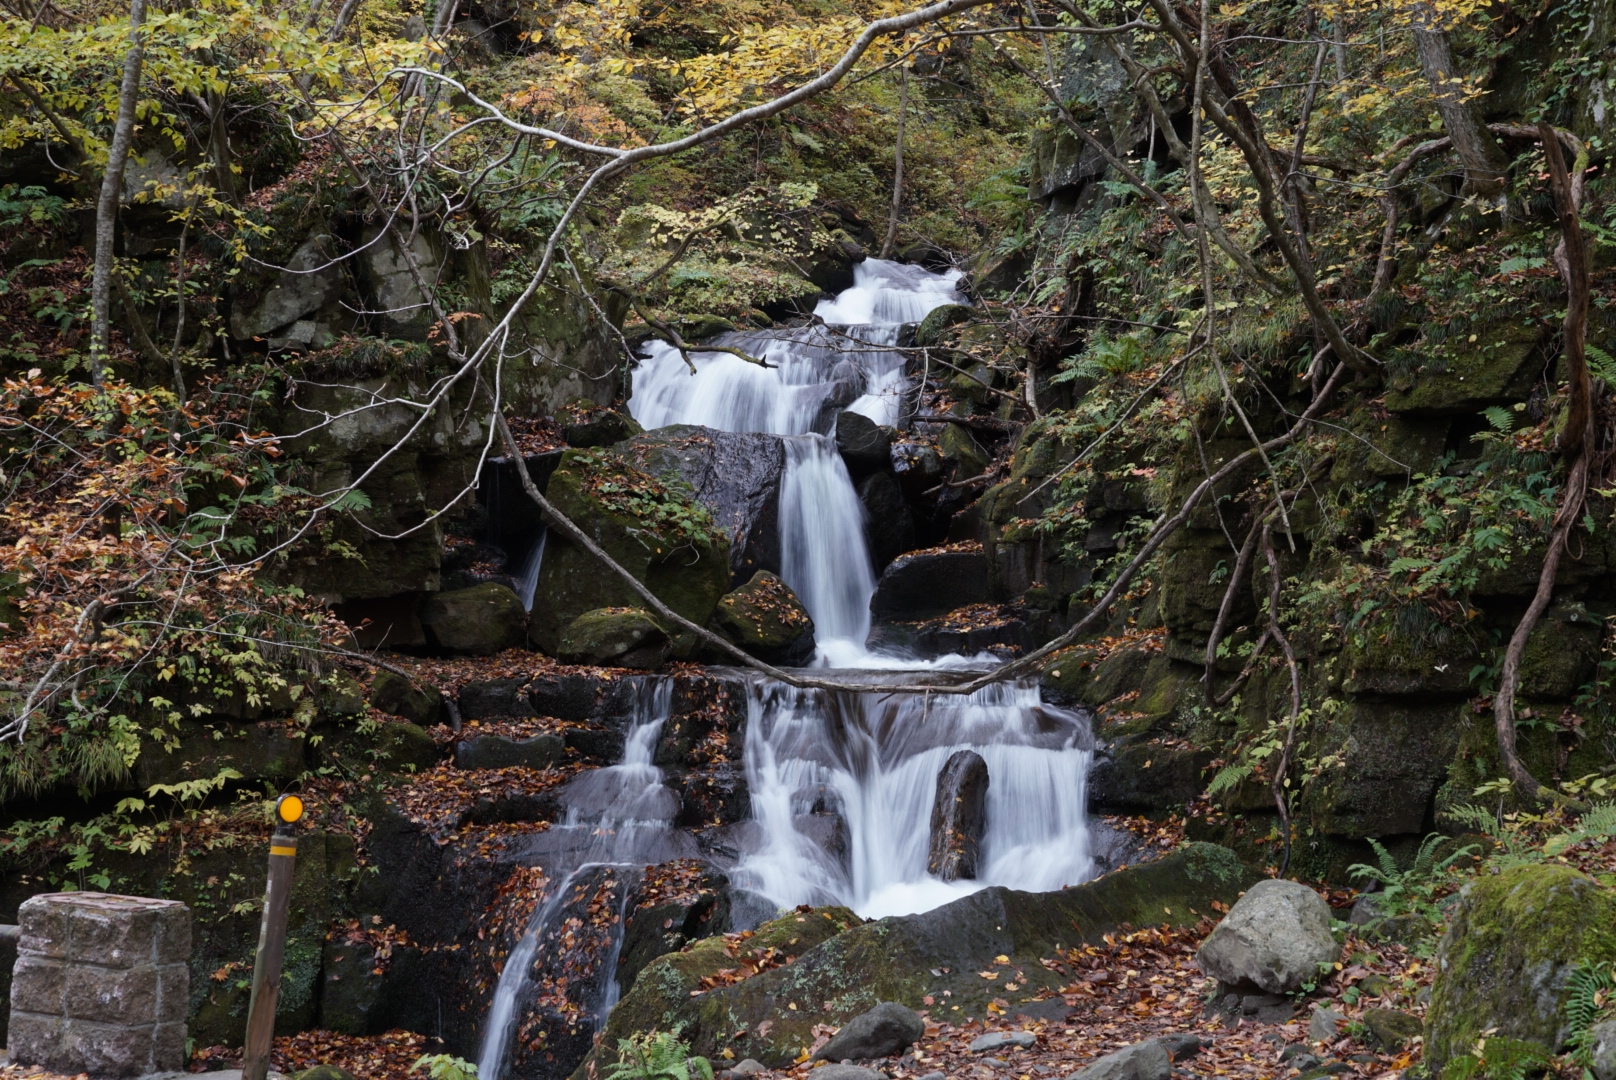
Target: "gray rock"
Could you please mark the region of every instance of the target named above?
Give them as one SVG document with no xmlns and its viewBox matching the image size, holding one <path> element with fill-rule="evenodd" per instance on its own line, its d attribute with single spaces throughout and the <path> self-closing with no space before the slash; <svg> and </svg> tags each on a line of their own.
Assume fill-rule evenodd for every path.
<svg viewBox="0 0 1616 1080">
<path fill-rule="evenodd" d="M 1616 1080 L 1616 1018 L 1596 1025 L 1591 1029 L 1592 1043 L 1592 1070 L 1597 1080 Z"/>
<path fill-rule="evenodd" d="M 735 1065 L 728 1071 L 739 1076 L 751 1076 L 768 1071 L 766 1067 L 754 1059 L 746 1058 Z"/>
<path fill-rule="evenodd" d="M 849 1064 L 831 1064 L 817 1068 L 813 1072 L 814 1080 L 888 1080 L 886 1074 L 876 1070 Z"/>
<path fill-rule="evenodd" d="M 416 685 L 406 678 L 391 671 L 383 670 L 378 673 L 372 683 L 370 694 L 370 703 L 383 711 L 406 719 L 423 726 L 430 726 L 436 723 L 443 708 L 441 693 Z"/>
<path fill-rule="evenodd" d="M 867 1012 L 854 1018 L 846 1024 L 814 1055 L 816 1059 L 838 1062 L 849 1059 L 864 1060 L 898 1055 L 923 1036 L 925 1024 L 914 1011 L 896 1002 L 883 1002 Z M 823 1074 L 823 1070 L 816 1070 L 816 1075 L 826 1080 L 838 1080 Z M 848 1075 L 840 1080 L 869 1080 Z"/>
<path fill-rule="evenodd" d="M 1172 1072 L 1172 1057 L 1158 1039 L 1127 1047 L 1114 1053 L 1098 1059 L 1072 1076 L 1067 1080 L 1169 1080 Z"/>
<path fill-rule="evenodd" d="M 1327 1007 L 1318 1007 L 1309 1020 L 1309 1039 L 1313 1042 L 1333 1042 L 1339 1037 L 1340 1031 L 1347 1019 L 1343 1014 Z"/>
<path fill-rule="evenodd" d="M 464 655 L 490 655 L 520 644 L 523 640 L 526 615 L 520 599 L 505 585 L 489 582 L 470 588 L 439 593 L 429 597 L 422 606 L 420 618 L 429 641 L 443 652 Z"/>
<path fill-rule="evenodd" d="M 972 1052 L 981 1053 L 1013 1047 L 1030 1050 L 1036 1043 L 1036 1034 L 1025 1030 L 1012 1032 L 989 1032 L 979 1037 L 971 1043 L 969 1048 Z"/>
<path fill-rule="evenodd" d="M 412 272 L 409 258 L 391 235 L 381 236 L 383 227 L 378 225 L 365 231 L 357 262 L 378 327 L 383 336 L 423 341 L 433 320 L 428 298 L 420 286 L 430 289 L 436 285 L 446 260 L 435 234 L 417 230 L 412 237 L 408 228 L 404 229 L 420 280 Z"/>
<path fill-rule="evenodd" d="M 271 286 L 251 309 L 242 308 L 232 314 L 231 333 L 238 339 L 258 337 L 297 322 L 334 300 L 341 294 L 343 283 L 340 267 L 332 262 L 335 252 L 332 237 L 317 231 L 309 236 L 294 252 Z"/>
<path fill-rule="evenodd" d="M 1231 909 L 1200 948 L 1197 957 L 1200 968 L 1224 983 L 1239 986 L 1255 986 L 1274 994 L 1292 993 L 1318 977 L 1321 965 L 1335 962 L 1341 950 L 1330 931 L 1331 912 L 1325 901 L 1314 890 L 1292 881 L 1266 880 L 1252 887 Z"/>
<path fill-rule="evenodd" d="M 1423 1023 L 1420 1018 L 1412 1014 L 1389 1008 L 1366 1009 L 1360 1017 L 1369 1034 L 1365 1040 L 1373 1049 L 1384 1051 L 1396 1051 L 1409 1044 L 1422 1033 Z"/>
<path fill-rule="evenodd" d="M 517 767 L 543 769 L 555 764 L 562 756 L 565 746 L 561 736 L 547 734 L 524 740 L 514 740 L 500 736 L 480 736 L 460 741 L 456 748 L 455 766 L 465 770 Z"/>
<path fill-rule="evenodd" d="M 639 435 L 620 447 L 638 466 L 655 477 L 671 470 L 683 479 L 729 537 L 732 587 L 747 582 L 759 569 L 781 573 L 781 540 L 779 530 L 779 495 L 785 465 L 784 442 L 779 436 L 753 432 L 726 432 L 693 425 L 672 425 Z"/>
<path fill-rule="evenodd" d="M 949 757 L 938 775 L 930 825 L 930 835 L 927 870 L 942 880 L 975 879 L 981 839 L 985 828 L 985 801 L 990 780 L 986 761 L 972 750 L 959 750 Z"/>
</svg>

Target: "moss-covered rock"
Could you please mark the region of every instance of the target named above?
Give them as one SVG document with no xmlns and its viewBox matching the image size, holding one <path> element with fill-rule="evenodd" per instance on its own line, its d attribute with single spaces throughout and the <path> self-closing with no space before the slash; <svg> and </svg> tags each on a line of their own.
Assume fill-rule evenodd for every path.
<svg viewBox="0 0 1616 1080">
<path fill-rule="evenodd" d="M 1343 687 L 1348 693 L 1403 697 L 1465 697 L 1471 692 L 1470 673 L 1481 657 L 1480 644 L 1468 627 L 1444 625 L 1431 617 L 1419 605 L 1411 605 L 1399 612 L 1399 618 L 1378 621 L 1349 637 L 1344 653 L 1345 673 Z"/>
<path fill-rule="evenodd" d="M 1550 610 L 1535 629 L 1529 639 L 1522 659 L 1520 693 L 1525 699 L 1535 701 L 1569 700 L 1594 675 L 1598 661 L 1602 626 L 1600 620 L 1580 604 L 1561 604 Z"/>
<path fill-rule="evenodd" d="M 420 618 L 430 643 L 441 652 L 458 655 L 487 656 L 521 644 L 524 635 L 526 616 L 521 601 L 508 586 L 494 582 L 486 582 L 469 588 L 440 593 L 429 597 L 422 606 Z"/>
<path fill-rule="evenodd" d="M 1125 869 L 1080 886 L 1049 893 L 1025 893 L 993 886 L 929 912 L 855 925 L 802 952 L 793 962 L 732 985 L 689 996 L 696 975 L 675 966 L 716 943 L 700 943 L 677 957 L 667 957 L 647 967 L 610 1019 L 602 1046 L 613 1046 L 620 1035 L 681 1022 L 697 1053 L 710 1056 L 728 1048 L 772 1067 L 785 1065 L 813 1043 L 815 1024 L 840 1025 L 887 1000 L 920 1009 L 926 994 L 949 1004 L 943 1012 L 952 1019 L 988 1017 L 987 1006 L 996 995 L 1027 1001 L 1064 981 L 1037 962 L 1057 948 L 1095 940 L 1122 925 L 1188 924 L 1210 912 L 1212 901 L 1230 904 L 1257 879 L 1230 850 L 1203 844 L 1191 844 L 1160 860 Z M 1010 956 L 1005 981 L 1016 981 L 1017 992 L 983 980 L 975 972 L 994 966 L 998 955 Z M 788 932 L 794 917 L 805 930 L 822 914 L 802 913 L 784 920 Z M 735 961 L 720 953 L 713 959 L 733 968 Z"/>
<path fill-rule="evenodd" d="M 562 435 L 570 447 L 589 448 L 607 446 L 622 441 L 642 432 L 643 428 L 625 412 L 580 397 L 557 411 L 556 418 L 561 427 Z"/>
<path fill-rule="evenodd" d="M 1427 1015 L 1425 1060 L 1435 1076 L 1456 1056 L 1466 1053 L 1484 1033 L 1534 1043 L 1551 1053 L 1561 1048 L 1567 1036 L 1563 1008 L 1573 970 L 1578 961 L 1616 961 L 1616 893 L 1570 867 L 1550 864 L 1522 866 L 1476 880 L 1464 890 L 1437 953 L 1438 970 Z"/>
<path fill-rule="evenodd" d="M 940 344 L 949 328 L 967 322 L 973 317 L 974 309 L 964 304 L 944 304 L 931 310 L 915 329 L 915 345 L 928 347 Z"/>
<path fill-rule="evenodd" d="M 1474 413 L 1484 407 L 1524 399 L 1537 372 L 1535 361 L 1541 361 L 1542 331 L 1535 322 L 1506 322 L 1479 326 L 1473 343 L 1462 349 L 1448 348 L 1441 362 L 1441 371 L 1429 367 L 1392 377 L 1385 399 L 1386 408 L 1392 413 L 1419 412 L 1446 414 Z"/>
<path fill-rule="evenodd" d="M 565 661 L 589 664 L 605 664 L 650 670 L 659 667 L 668 658 L 669 640 L 666 630 L 651 613 L 640 607 L 598 608 L 579 615 L 561 632 L 558 654 Z"/>
<path fill-rule="evenodd" d="M 955 464 L 954 476 L 956 480 L 978 476 L 986 469 L 991 459 L 965 427 L 951 423 L 946 425 L 936 442 L 945 460 Z"/>
<path fill-rule="evenodd" d="M 713 618 L 714 627 L 724 637 L 753 655 L 770 662 L 793 664 L 805 662 L 814 652 L 814 627 L 811 617 L 788 585 L 772 573 L 760 570 L 744 585 L 728 593 L 720 600 Z"/>
<path fill-rule="evenodd" d="M 699 624 L 706 624 L 730 580 L 728 541 L 707 510 L 685 492 L 648 475 L 611 450 L 568 450 L 549 482 L 548 495 L 555 507 L 580 527 L 616 561 L 676 612 Z M 557 531 L 552 533 L 540 575 L 530 621 L 530 638 L 551 655 L 559 650 L 562 629 L 586 612 L 603 608 L 635 607 L 644 602 L 622 579 L 583 548 L 570 543 Z M 694 645 L 693 634 L 674 638 L 674 655 L 687 655 Z"/>
<path fill-rule="evenodd" d="M 1462 704 L 1428 704 L 1359 700 L 1348 703 L 1324 726 L 1308 753 L 1331 761 L 1305 800 L 1317 827 L 1327 833 L 1356 839 L 1423 832 L 1432 813 L 1437 790 L 1448 776 L 1465 722 Z"/>
<path fill-rule="evenodd" d="M 286 722 L 265 722 L 253 724 L 208 723 L 200 721 L 181 721 L 173 745 L 145 741 L 133 770 L 139 788 L 213 779 L 227 769 L 246 781 L 264 780 L 283 785 L 301 775 L 306 770 L 306 739 L 303 732 Z"/>
<path fill-rule="evenodd" d="M 430 726 L 436 722 L 443 707 L 441 694 L 422 688 L 403 676 L 391 671 L 383 670 L 377 674 L 372 683 L 369 696 L 370 703 L 383 711 L 423 726 Z"/>
</svg>

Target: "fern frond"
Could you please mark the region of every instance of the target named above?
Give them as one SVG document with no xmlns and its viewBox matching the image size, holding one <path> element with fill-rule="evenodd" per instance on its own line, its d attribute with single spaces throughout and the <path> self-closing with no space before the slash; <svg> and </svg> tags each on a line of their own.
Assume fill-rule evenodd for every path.
<svg viewBox="0 0 1616 1080">
<path fill-rule="evenodd" d="M 1254 772 L 1254 765 L 1250 763 L 1238 763 L 1224 767 L 1216 774 L 1207 789 L 1207 797 L 1214 797 L 1224 791 L 1234 788 Z"/>
</svg>

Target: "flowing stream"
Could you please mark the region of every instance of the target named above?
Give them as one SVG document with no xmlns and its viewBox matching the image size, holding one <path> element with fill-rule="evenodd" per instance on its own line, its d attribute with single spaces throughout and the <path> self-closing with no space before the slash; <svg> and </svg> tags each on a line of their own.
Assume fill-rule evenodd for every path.
<svg viewBox="0 0 1616 1080">
<path fill-rule="evenodd" d="M 925 911 L 989 885 L 1048 891 L 1085 880 L 1095 872 L 1085 808 L 1091 753 L 1087 717 L 1042 703 L 1036 682 L 999 683 L 967 697 L 839 692 L 800 690 L 750 674 L 744 762 L 752 820 L 733 828 L 740 853 L 730 871 L 731 883 L 767 912 L 800 904 L 841 903 L 869 918 Z M 694 352 L 695 375 L 675 350 L 655 342 L 635 373 L 629 410 L 646 429 L 684 423 L 781 435 L 787 444 L 780 500 L 782 575 L 814 618 L 816 663 L 847 678 L 925 679 L 925 670 L 981 663 L 960 656 L 927 663 L 866 648 L 876 580 L 864 537 L 863 509 L 830 433 L 837 413 L 848 408 L 887 426 L 902 422 L 907 389 L 904 354 L 896 348 L 903 328 L 942 304 L 957 302 L 956 273 L 938 274 L 870 258 L 855 268 L 855 285 L 817 307 L 812 327 L 726 334 L 719 340 L 775 365 L 766 369 L 729 354 Z M 575 877 L 599 865 L 639 865 L 698 855 L 693 838 L 669 827 L 678 803 L 651 760 L 671 703 L 672 680 L 647 677 L 642 686 L 622 763 L 579 776 L 565 792 L 566 820 L 542 835 L 551 855 L 544 865 L 561 883 L 540 908 L 504 968 L 486 1026 L 478 1073 L 485 1080 L 499 1080 L 537 950 Z M 940 768 L 953 752 L 968 748 L 984 757 L 990 775 L 977 880 L 944 882 L 927 873 L 930 816 Z M 602 1018 L 616 1000 L 618 988 L 608 981 L 597 1011 Z M 543 540 L 528 558 L 535 577 Z"/>
</svg>

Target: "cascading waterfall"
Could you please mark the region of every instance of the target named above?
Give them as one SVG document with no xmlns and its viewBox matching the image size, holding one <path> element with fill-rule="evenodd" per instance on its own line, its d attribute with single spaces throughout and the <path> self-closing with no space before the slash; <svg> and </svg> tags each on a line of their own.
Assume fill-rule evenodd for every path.
<svg viewBox="0 0 1616 1080">
<path fill-rule="evenodd" d="M 541 527 L 537 539 L 524 559 L 517 581 L 518 587 L 518 595 L 522 602 L 524 610 L 531 612 L 547 541 L 548 529 Z"/>
<path fill-rule="evenodd" d="M 691 839 L 670 829 L 678 807 L 677 797 L 664 783 L 663 771 L 653 764 L 657 742 L 672 707 L 672 679 L 638 679 L 637 695 L 621 763 L 580 774 L 560 795 L 566 813 L 543 837 L 556 856 L 549 869 L 560 881 L 539 906 L 501 972 L 487 1018 L 478 1061 L 478 1077 L 497 1080 L 501 1075 L 540 943 L 563 910 L 573 883 L 584 873 L 603 866 L 636 867 L 695 854 Z M 602 1018 L 616 1001 L 617 989 L 612 975 L 620 937 L 607 957 L 608 981 L 596 1012 Z"/>
<path fill-rule="evenodd" d="M 1094 873 L 1084 800 L 1091 756 L 1087 717 L 1044 705 L 1034 683 L 1002 683 L 964 698 L 923 694 L 873 695 L 803 691 L 755 678 L 751 687 L 745 766 L 758 842 L 731 872 L 732 882 L 778 907 L 834 902 L 871 917 L 925 910 L 990 884 L 1042 891 L 1083 881 Z M 875 581 L 864 540 L 862 507 L 829 433 L 838 410 L 851 409 L 889 426 L 901 420 L 905 380 L 903 353 L 895 348 L 902 327 L 953 301 L 957 276 L 871 259 L 855 268 L 855 285 L 815 309 L 822 326 L 726 335 L 718 340 L 776 365 L 766 370 L 730 354 L 694 353 L 695 375 L 675 350 L 657 343 L 636 371 L 630 409 L 646 428 L 682 423 L 790 436 L 781 494 L 782 574 L 815 621 L 819 663 L 846 669 L 913 668 L 920 665 L 865 650 Z M 926 873 L 929 821 L 939 770 L 951 752 L 970 747 L 986 759 L 990 779 L 978 880 L 944 883 Z M 848 836 L 845 854 L 826 851 L 803 828 L 828 812 L 839 816 Z"/>
</svg>

